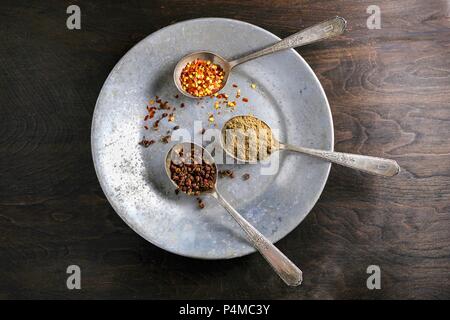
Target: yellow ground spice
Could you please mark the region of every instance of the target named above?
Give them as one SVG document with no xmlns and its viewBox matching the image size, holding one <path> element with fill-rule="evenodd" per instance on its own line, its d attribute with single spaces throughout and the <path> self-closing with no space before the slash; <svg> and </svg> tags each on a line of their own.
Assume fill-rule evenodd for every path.
<svg viewBox="0 0 450 320">
<path fill-rule="evenodd" d="M 275 146 L 276 141 L 272 138 L 272 132 L 269 126 L 259 119 L 252 116 L 237 116 L 227 121 L 222 131 L 224 146 L 226 150 L 240 160 L 251 161 L 262 160 L 270 156 Z"/>
</svg>

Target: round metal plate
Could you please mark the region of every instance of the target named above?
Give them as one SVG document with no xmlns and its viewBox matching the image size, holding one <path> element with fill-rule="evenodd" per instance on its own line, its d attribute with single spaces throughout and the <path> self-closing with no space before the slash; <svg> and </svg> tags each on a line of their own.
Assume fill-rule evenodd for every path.
<svg viewBox="0 0 450 320">
<path fill-rule="evenodd" d="M 177 100 L 174 96 L 178 93 L 172 79 L 173 69 L 179 59 L 188 53 L 201 50 L 213 51 L 228 59 L 234 58 L 276 42 L 279 38 L 264 29 L 241 21 L 217 18 L 204 18 L 177 23 L 151 34 L 131 49 L 112 70 L 99 95 L 93 118 L 91 140 L 94 163 L 101 186 L 110 203 L 123 220 L 135 231 L 150 242 L 173 253 L 196 258 L 215 259 L 238 257 L 254 252 L 240 228 L 213 198 L 205 197 L 206 209 L 198 210 L 195 198 L 176 194 L 164 171 L 164 156 L 173 143 L 165 144 L 158 142 L 146 149 L 137 143 L 144 137 L 157 140 L 167 130 L 176 125 L 189 130 L 196 139 L 203 138 L 198 127 L 194 128 L 194 121 L 201 121 L 206 128 L 211 127 L 207 116 L 213 112 L 219 128 L 230 117 L 240 114 L 252 114 L 264 120 L 275 130 L 279 140 L 302 146 L 333 150 L 333 125 L 329 106 L 324 91 L 310 67 L 295 50 L 288 50 L 260 58 L 235 68 L 224 90 L 232 99 L 237 90 L 231 84 L 236 83 L 241 90 L 241 96 L 249 99 L 248 104 L 239 100 L 234 112 L 225 107 L 216 111 L 211 100 L 205 98 L 199 103 L 180 94 Z M 284 152 L 271 156 L 280 159 L 271 163 L 274 174 L 261 174 L 262 167 L 270 171 L 267 164 L 239 165 L 221 165 L 218 170 L 233 168 L 235 179 L 226 178 L 218 180 L 218 189 L 244 217 L 272 241 L 280 240 L 300 223 L 316 203 L 325 185 L 330 168 L 330 163 L 299 154 Z M 147 103 L 157 95 L 177 107 L 175 122 L 161 121 L 159 132 L 145 129 L 143 120 Z M 245 173 L 250 173 L 250 179 L 245 181 L 240 177 Z M 255 90 L 250 86 L 256 84 Z"/>
</svg>

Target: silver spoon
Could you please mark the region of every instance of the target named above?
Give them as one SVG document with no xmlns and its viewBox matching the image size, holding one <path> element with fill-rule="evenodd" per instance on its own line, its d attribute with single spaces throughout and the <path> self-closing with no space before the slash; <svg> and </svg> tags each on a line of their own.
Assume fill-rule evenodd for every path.
<svg viewBox="0 0 450 320">
<path fill-rule="evenodd" d="M 214 188 L 207 191 L 203 191 L 202 193 L 208 194 L 217 199 L 220 204 L 224 207 L 245 232 L 250 243 L 256 248 L 285 283 L 290 286 L 297 286 L 301 284 L 302 280 L 302 271 L 292 262 L 264 236 L 237 212 L 223 197 L 217 190 L 217 167 L 212 156 L 202 147 L 193 143 L 180 143 L 173 146 L 168 152 L 165 159 L 165 167 L 167 175 L 174 185 L 178 187 L 177 183 L 173 181 L 170 169 L 171 162 L 178 157 L 179 152 L 183 150 L 191 152 L 191 148 L 195 148 L 195 150 L 199 150 L 205 162 L 211 165 L 215 168 L 215 173 Z"/>
<path fill-rule="evenodd" d="M 221 144 L 223 149 L 232 157 L 241 161 L 248 162 L 256 162 L 256 159 L 261 160 L 269 157 L 272 152 L 280 150 L 288 150 L 298 152 L 319 158 L 354 169 L 377 175 L 386 176 L 394 176 L 398 174 L 400 170 L 400 168 L 396 161 L 382 158 L 362 155 L 329 151 L 301 147 L 279 142 L 273 135 L 270 126 L 262 120 L 256 117 L 248 115 L 244 116 L 240 115 L 231 118 L 226 122 L 222 128 L 221 135 Z M 228 144 L 226 143 L 227 137 L 233 137 L 240 133 L 248 137 L 248 133 L 242 132 L 238 129 L 235 133 L 231 132 L 227 135 L 227 125 L 234 119 L 239 118 L 240 117 L 261 121 L 265 127 L 265 132 L 271 135 L 272 144 L 270 147 L 271 151 L 257 154 L 255 149 L 255 155 L 249 160 L 239 156 L 243 154 L 236 153 L 234 143 Z M 233 151 L 229 150 L 233 146 Z"/>
<path fill-rule="evenodd" d="M 220 66 L 224 72 L 224 78 L 222 82 L 222 88 L 224 87 L 228 79 L 230 73 L 233 68 L 238 65 L 265 55 L 273 53 L 286 49 L 298 47 L 325 39 L 342 34 L 346 27 L 346 20 L 341 17 L 336 17 L 320 23 L 298 32 L 272 45 L 261 50 L 231 61 L 227 61 L 226 59 L 215 53 L 207 51 L 201 51 L 192 53 L 185 56 L 178 62 L 174 70 L 174 81 L 176 86 L 180 92 L 189 97 L 196 98 L 202 98 L 190 94 L 183 89 L 180 80 L 181 73 L 183 69 L 188 63 L 196 60 L 197 59 L 209 61 Z"/>
</svg>

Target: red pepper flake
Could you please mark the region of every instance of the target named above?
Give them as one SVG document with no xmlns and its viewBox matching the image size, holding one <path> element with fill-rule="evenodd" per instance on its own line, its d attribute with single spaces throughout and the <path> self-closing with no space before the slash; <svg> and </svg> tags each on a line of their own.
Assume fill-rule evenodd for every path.
<svg viewBox="0 0 450 320">
<path fill-rule="evenodd" d="M 236 84 L 231 85 L 235 88 L 237 88 L 239 86 Z"/>
<path fill-rule="evenodd" d="M 235 107 L 236 106 L 236 102 L 234 101 L 228 101 L 227 105 L 230 107 Z"/>
<path fill-rule="evenodd" d="M 180 107 L 183 108 L 184 108 L 185 104 L 183 103 L 181 103 Z"/>
<path fill-rule="evenodd" d="M 153 127 L 156 131 L 158 129 L 160 120 L 156 120 L 153 125 Z"/>
<path fill-rule="evenodd" d="M 248 98 L 242 98 L 242 101 L 246 103 L 249 101 Z"/>
<path fill-rule="evenodd" d="M 217 99 L 228 99 L 228 95 L 224 93 L 221 93 L 217 95 Z"/>
<path fill-rule="evenodd" d="M 179 97 L 179 95 L 177 94 L 174 96 L 177 100 Z"/>
<path fill-rule="evenodd" d="M 146 125 L 143 127 L 147 130 L 148 130 L 148 126 Z"/>
<path fill-rule="evenodd" d="M 187 91 L 190 94 L 197 97 L 211 96 L 222 88 L 223 85 L 224 73 L 223 69 L 218 65 L 206 60 L 196 59 L 197 60 L 187 63 L 183 69 L 180 76 L 180 80 L 183 90 Z"/>
<path fill-rule="evenodd" d="M 147 115 L 144 117 L 144 121 L 147 121 L 149 117 L 149 115 Z"/>
</svg>

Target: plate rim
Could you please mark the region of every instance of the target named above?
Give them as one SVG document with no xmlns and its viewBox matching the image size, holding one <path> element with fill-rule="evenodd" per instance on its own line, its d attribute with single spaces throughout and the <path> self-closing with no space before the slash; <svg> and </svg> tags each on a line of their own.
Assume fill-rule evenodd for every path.
<svg viewBox="0 0 450 320">
<path fill-rule="evenodd" d="M 136 229 L 118 209 L 105 190 L 104 182 L 100 178 L 98 164 L 95 155 L 94 145 L 95 121 L 97 116 L 99 100 L 102 92 L 113 73 L 117 70 L 121 63 L 133 49 L 149 38 L 154 36 L 161 32 L 180 24 L 197 21 L 208 21 L 217 20 L 228 21 L 248 26 L 259 30 L 279 41 L 281 38 L 269 31 L 261 27 L 245 21 L 235 19 L 219 17 L 202 17 L 180 21 L 166 26 L 148 35 L 132 46 L 118 61 L 111 70 L 103 83 L 98 95 L 94 108 L 91 124 L 91 154 L 93 161 L 95 173 L 99 182 L 101 189 L 109 203 L 116 213 L 126 224 L 130 228 L 141 237 L 145 240 L 159 248 L 168 252 L 185 257 L 203 260 L 226 260 L 243 257 L 258 251 L 253 247 L 247 252 L 238 255 L 218 257 L 212 257 L 201 255 L 188 254 L 168 248 L 150 238 Z M 322 85 L 315 72 L 303 57 L 294 49 L 287 49 L 294 53 L 306 66 L 313 76 L 314 81 L 318 84 L 319 89 L 325 100 L 331 131 L 331 148 L 329 151 L 334 151 L 334 123 L 328 98 Z M 324 180 L 322 182 L 316 197 L 312 199 L 310 207 L 304 217 L 295 225 L 287 229 L 287 233 L 272 242 L 276 243 L 290 234 L 293 230 L 297 228 L 310 213 L 317 203 L 321 196 L 327 183 L 331 169 L 331 163 L 328 163 Z"/>
</svg>

